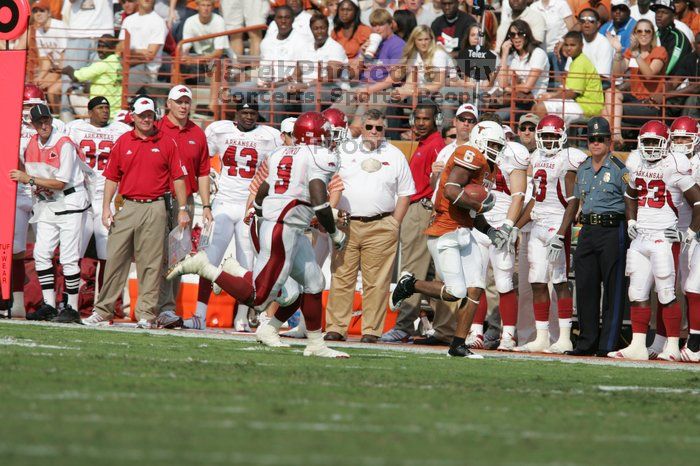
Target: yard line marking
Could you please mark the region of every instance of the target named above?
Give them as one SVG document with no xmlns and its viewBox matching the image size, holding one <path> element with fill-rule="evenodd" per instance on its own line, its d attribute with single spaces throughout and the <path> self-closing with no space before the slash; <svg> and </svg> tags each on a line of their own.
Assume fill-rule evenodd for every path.
<svg viewBox="0 0 700 466">
<path fill-rule="evenodd" d="M 0 346 L 15 346 L 31 348 L 53 349 L 64 350 L 80 350 L 80 348 L 76 347 L 59 346 L 53 345 L 38 344 L 32 340 L 26 339 L 17 339 L 13 337 L 9 336 L 0 338 Z"/>
<path fill-rule="evenodd" d="M 598 390 L 606 392 L 645 392 L 669 394 L 685 394 L 700 395 L 700 389 L 682 388 L 660 387 L 630 386 L 616 386 L 598 385 Z"/>
</svg>

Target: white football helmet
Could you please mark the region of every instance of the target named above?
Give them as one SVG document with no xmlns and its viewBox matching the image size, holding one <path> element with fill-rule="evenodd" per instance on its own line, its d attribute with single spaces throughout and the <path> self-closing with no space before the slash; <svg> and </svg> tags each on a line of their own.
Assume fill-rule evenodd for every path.
<svg viewBox="0 0 700 466">
<path fill-rule="evenodd" d="M 563 150 L 567 140 L 567 135 L 565 123 L 563 119 L 556 115 L 547 115 L 538 123 L 536 130 L 536 142 L 537 148 L 547 156 L 552 156 Z M 544 134 L 554 134 L 557 138 L 545 138 Z"/>
<path fill-rule="evenodd" d="M 638 139 L 638 147 L 640 155 L 646 162 L 655 162 L 662 159 L 666 155 L 669 136 L 667 126 L 655 119 L 644 124 L 640 129 Z"/>
<path fill-rule="evenodd" d="M 671 126 L 670 133 L 670 149 L 674 152 L 688 156 L 692 156 L 695 152 L 700 142 L 700 126 L 696 120 L 687 116 L 683 116 L 676 119 Z M 687 138 L 691 138 L 691 142 L 679 142 L 676 138 L 680 137 Z"/>
<path fill-rule="evenodd" d="M 470 134 L 470 143 L 480 151 L 490 162 L 497 163 L 497 160 L 502 153 L 506 145 L 505 133 L 501 125 L 492 121 L 483 121 L 474 126 Z"/>
</svg>

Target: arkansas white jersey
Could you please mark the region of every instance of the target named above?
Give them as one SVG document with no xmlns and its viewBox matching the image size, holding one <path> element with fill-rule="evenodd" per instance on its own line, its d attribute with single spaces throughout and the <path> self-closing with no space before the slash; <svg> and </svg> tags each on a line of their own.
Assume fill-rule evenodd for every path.
<svg viewBox="0 0 700 466">
<path fill-rule="evenodd" d="M 308 227 L 315 214 L 311 207 L 309 191 L 310 180 L 319 179 L 327 185 L 339 168 L 339 160 L 337 154 L 319 146 L 293 146 L 282 147 L 272 153 L 269 160 L 269 174 L 266 180 L 269 186 L 268 196 L 263 201 L 263 219 L 273 222 L 282 222 L 288 225 L 304 228 Z"/>
<path fill-rule="evenodd" d="M 104 191 L 105 178 L 102 174 L 106 166 L 113 145 L 120 136 L 133 129 L 128 125 L 121 122 L 114 121 L 104 127 L 93 126 L 88 120 L 81 119 L 70 122 L 66 127 L 65 131 L 82 153 L 81 157 L 87 169 L 90 187 L 93 199 L 97 197 L 101 198 Z"/>
<path fill-rule="evenodd" d="M 691 207 L 684 198 L 678 209 L 679 213 L 678 227 L 680 231 L 685 231 L 689 228 L 692 218 L 692 205 Z M 696 184 L 700 185 L 700 156 L 694 155 L 689 160 L 691 166 L 692 176 Z"/>
<path fill-rule="evenodd" d="M 692 187 L 695 183 L 691 174 L 691 164 L 686 156 L 670 152 L 666 157 L 655 163 L 649 163 L 643 160 L 637 151 L 632 151 L 628 157 L 626 165 L 630 173 L 629 186 L 637 192 L 638 203 L 637 218 L 638 229 L 657 231 L 678 226 L 678 207 L 684 202 L 683 193 Z"/>
<path fill-rule="evenodd" d="M 496 200 L 495 206 L 489 211 L 484 214 L 484 216 L 491 226 L 497 227 L 501 225 L 506 218 L 508 210 L 512 203 L 510 178 L 511 174 L 514 170 L 527 170 L 530 160 L 530 154 L 526 147 L 521 144 L 514 142 L 508 142 L 502 154 L 497 161 L 495 181 L 495 186 L 491 191 Z"/>
<path fill-rule="evenodd" d="M 222 120 L 211 123 L 206 129 L 205 134 L 211 155 L 217 154 L 221 162 L 221 172 L 218 178 L 218 198 L 238 202 L 245 202 L 249 194 L 249 186 L 258 168 L 265 158 L 269 157 L 270 153 L 282 144 L 281 134 L 278 130 L 268 126 L 260 125 L 248 132 L 240 131 L 232 121 Z"/>
<path fill-rule="evenodd" d="M 532 211 L 531 217 L 534 222 L 549 225 L 560 225 L 567 203 L 566 198 L 565 177 L 567 172 L 576 171 L 588 156 L 580 150 L 575 148 L 566 148 L 554 155 L 549 157 L 539 150 L 533 151 L 531 163 L 533 168 L 532 197 L 535 201 Z"/>
</svg>

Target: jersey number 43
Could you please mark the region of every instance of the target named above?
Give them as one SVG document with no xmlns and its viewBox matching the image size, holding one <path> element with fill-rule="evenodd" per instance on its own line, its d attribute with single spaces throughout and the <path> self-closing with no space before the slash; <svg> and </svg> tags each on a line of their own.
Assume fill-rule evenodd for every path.
<svg viewBox="0 0 700 466">
<path fill-rule="evenodd" d="M 246 147 L 238 151 L 239 148 L 235 146 L 229 146 L 223 155 L 222 160 L 223 165 L 228 167 L 227 175 L 235 177 L 235 176 L 239 176 L 246 179 L 251 179 L 254 177 L 258 162 L 258 151 L 254 148 Z"/>
</svg>

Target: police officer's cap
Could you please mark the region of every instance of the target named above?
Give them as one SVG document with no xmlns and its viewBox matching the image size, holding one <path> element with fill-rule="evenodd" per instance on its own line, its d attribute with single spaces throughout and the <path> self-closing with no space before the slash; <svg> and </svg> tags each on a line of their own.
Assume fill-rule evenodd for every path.
<svg viewBox="0 0 700 466">
<path fill-rule="evenodd" d="M 595 117 L 590 119 L 587 126 L 587 136 L 609 136 L 611 135 L 609 123 L 605 118 L 601 117 Z"/>
</svg>

